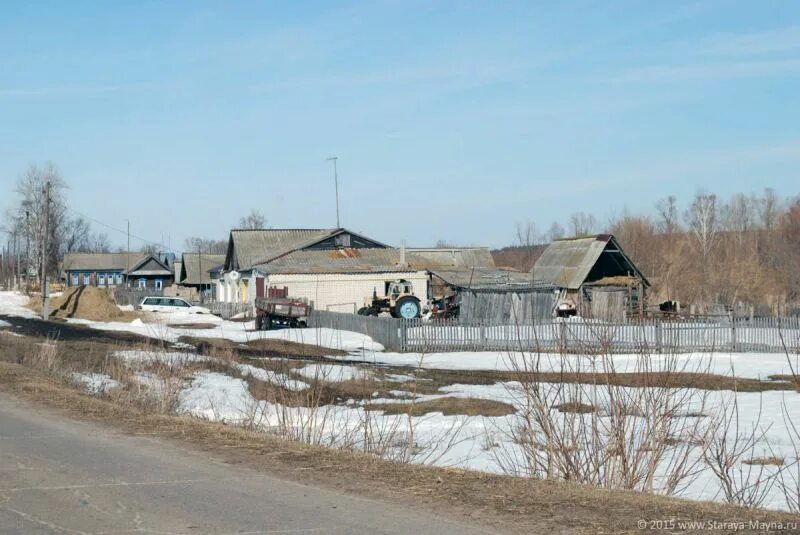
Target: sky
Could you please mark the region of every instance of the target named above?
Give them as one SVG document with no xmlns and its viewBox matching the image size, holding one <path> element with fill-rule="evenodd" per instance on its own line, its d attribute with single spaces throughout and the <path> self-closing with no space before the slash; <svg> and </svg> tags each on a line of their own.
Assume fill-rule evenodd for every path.
<svg viewBox="0 0 800 535">
<path fill-rule="evenodd" d="M 271 227 L 335 228 L 334 172 L 328 157 L 338 156 L 341 225 L 386 243 L 428 246 L 440 240 L 466 245 L 502 246 L 514 241 L 516 223 L 531 221 L 541 230 L 582 210 L 602 221 L 620 212 L 649 213 L 658 199 L 674 193 L 685 204 L 699 188 L 724 196 L 771 187 L 787 198 L 800 192 L 800 2 L 669 1 L 557 2 L 388 0 L 375 2 L 35 1 L 0 2 L 0 211 L 14 204 L 14 182 L 31 163 L 55 162 L 68 184 L 69 207 L 97 221 L 115 244 L 124 244 L 126 220 L 135 234 L 180 251 L 187 236 L 222 238 L 252 207 L 262 211 Z"/>
</svg>

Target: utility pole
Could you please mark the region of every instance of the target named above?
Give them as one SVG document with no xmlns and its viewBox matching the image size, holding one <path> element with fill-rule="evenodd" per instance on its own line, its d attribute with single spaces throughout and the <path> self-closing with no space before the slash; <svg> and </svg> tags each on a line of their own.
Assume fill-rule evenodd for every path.
<svg viewBox="0 0 800 535">
<path fill-rule="evenodd" d="M 25 260 L 26 258 L 25 266 L 26 274 L 25 279 L 26 283 L 25 287 L 26 291 L 26 295 L 30 295 L 30 286 L 29 282 L 30 274 L 30 224 L 29 220 L 30 212 L 27 208 L 25 211 L 26 223 L 26 253 Z"/>
<path fill-rule="evenodd" d="M 203 280 L 202 257 L 199 241 L 198 242 L 198 257 L 199 269 L 200 291 L 200 301 L 201 305 L 204 304 Z"/>
<path fill-rule="evenodd" d="M 340 223 L 339 200 L 338 177 L 338 171 L 337 166 L 338 156 L 334 156 L 326 159 L 329 161 L 333 161 L 334 176 L 335 182 L 336 204 L 336 225 L 337 229 L 341 228 Z"/>
<path fill-rule="evenodd" d="M 42 318 L 46 321 L 49 316 L 49 305 L 47 281 L 47 269 L 49 222 L 50 191 L 51 183 L 47 180 L 44 190 L 44 231 L 42 243 L 42 270 L 41 279 L 42 301 Z"/>
<path fill-rule="evenodd" d="M 127 237 L 126 260 L 125 284 L 125 285 L 129 287 L 128 275 L 130 268 L 130 221 L 126 219 L 127 223 Z"/>
</svg>

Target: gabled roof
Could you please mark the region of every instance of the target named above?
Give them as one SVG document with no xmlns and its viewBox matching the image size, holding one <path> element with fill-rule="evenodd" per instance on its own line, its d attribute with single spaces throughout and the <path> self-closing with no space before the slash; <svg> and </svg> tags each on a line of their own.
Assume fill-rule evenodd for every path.
<svg viewBox="0 0 800 535">
<path fill-rule="evenodd" d="M 120 253 L 65 253 L 63 261 L 63 271 L 125 271 L 128 267 L 132 268 L 151 256 L 137 252 L 133 252 L 127 253 L 124 252 Z"/>
<path fill-rule="evenodd" d="M 577 289 L 582 286 L 603 257 L 603 276 L 628 275 L 642 279 L 643 283 L 649 286 L 647 279 L 624 252 L 614 237 L 608 234 L 593 235 L 557 240 L 550 244 L 534 265 L 533 276 L 534 280 L 549 282 L 560 288 Z"/>
<path fill-rule="evenodd" d="M 520 291 L 553 290 L 552 284 L 541 281 L 534 281 L 529 273 L 493 268 L 477 268 L 469 270 L 461 269 L 430 269 L 431 274 L 440 279 L 449 286 L 460 289 L 483 290 L 515 290 Z"/>
<path fill-rule="evenodd" d="M 435 267 L 446 268 L 496 268 L 493 258 L 489 249 L 485 247 L 464 247 L 462 248 L 408 248 L 407 251 L 426 260 L 431 268 Z"/>
<path fill-rule="evenodd" d="M 309 274 L 360 273 L 411 272 L 425 270 L 420 265 L 423 261 L 407 253 L 405 265 L 400 263 L 401 257 L 400 250 L 391 248 L 342 248 L 327 250 L 299 250 L 291 252 L 272 261 L 254 266 L 260 272 L 267 274 Z"/>
<path fill-rule="evenodd" d="M 295 251 L 310 247 L 329 238 L 345 233 L 364 239 L 380 247 L 389 247 L 381 243 L 343 228 L 334 229 L 235 229 L 231 231 L 228 250 L 225 260 L 226 269 L 247 270 L 258 264 L 263 264 Z"/>
<path fill-rule="evenodd" d="M 129 269 L 127 273 L 128 276 L 167 276 L 174 275 L 172 271 L 167 265 L 154 255 L 147 255 Z"/>
<path fill-rule="evenodd" d="M 181 272 L 179 275 L 179 284 L 192 285 L 209 284 L 211 281 L 209 271 L 223 263 L 225 259 L 225 255 L 218 254 L 192 253 L 183 253 L 181 261 Z"/>
</svg>

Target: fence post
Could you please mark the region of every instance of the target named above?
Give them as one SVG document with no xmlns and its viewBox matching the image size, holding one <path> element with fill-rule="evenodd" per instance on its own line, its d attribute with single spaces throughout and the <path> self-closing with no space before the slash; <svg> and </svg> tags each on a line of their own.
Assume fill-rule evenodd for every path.
<svg viewBox="0 0 800 535">
<path fill-rule="evenodd" d="M 402 319 L 399 320 L 400 338 L 400 347 L 399 351 L 403 352 L 407 351 L 407 321 Z"/>
<path fill-rule="evenodd" d="M 731 315 L 730 319 L 731 323 L 731 348 L 732 352 L 737 352 L 738 348 L 737 340 L 736 325 L 735 318 Z"/>
<path fill-rule="evenodd" d="M 562 352 L 567 352 L 567 333 L 566 322 L 562 319 L 559 323 L 559 332 L 560 348 Z"/>
<path fill-rule="evenodd" d="M 657 318 L 655 324 L 656 351 L 660 354 L 663 352 L 663 339 L 662 322 L 660 318 Z"/>
<path fill-rule="evenodd" d="M 480 322 L 478 347 L 476 347 L 476 350 L 480 350 L 480 349 L 485 347 L 486 335 L 486 331 L 484 322 Z"/>
</svg>

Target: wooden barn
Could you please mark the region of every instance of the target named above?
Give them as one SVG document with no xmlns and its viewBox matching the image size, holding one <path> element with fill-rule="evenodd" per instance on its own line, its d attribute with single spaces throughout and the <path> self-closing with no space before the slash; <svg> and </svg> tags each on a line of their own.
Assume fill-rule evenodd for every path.
<svg viewBox="0 0 800 535">
<path fill-rule="evenodd" d="M 532 276 L 537 282 L 551 284 L 558 292 L 558 310 L 570 310 L 582 316 L 613 320 L 621 320 L 626 317 L 642 315 L 646 304 L 646 293 L 650 283 L 645 276 L 625 253 L 613 235 L 607 234 L 591 235 L 556 240 L 550 244 L 534 265 Z"/>
</svg>

